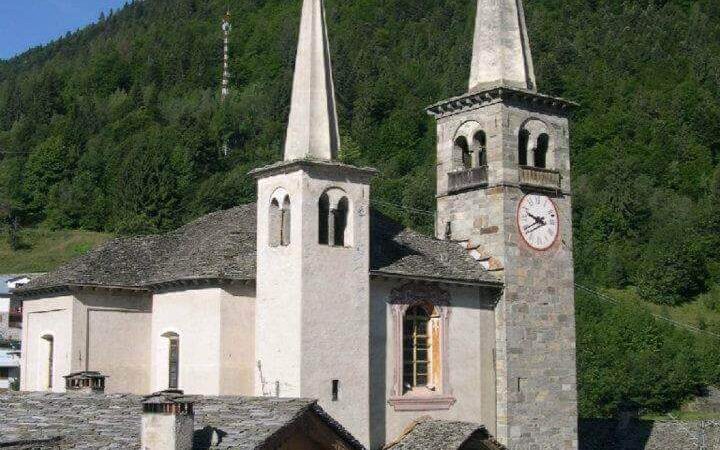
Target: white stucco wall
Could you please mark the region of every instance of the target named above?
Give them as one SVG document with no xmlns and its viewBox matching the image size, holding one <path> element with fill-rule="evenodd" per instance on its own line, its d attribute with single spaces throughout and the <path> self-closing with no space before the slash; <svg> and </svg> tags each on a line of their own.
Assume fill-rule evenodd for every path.
<svg viewBox="0 0 720 450">
<path fill-rule="evenodd" d="M 149 354 L 150 302 L 148 294 L 117 294 L 104 291 L 95 291 L 54 297 L 25 300 L 23 309 L 22 364 L 21 389 L 31 391 L 46 390 L 48 367 L 47 341 L 41 336 L 53 335 L 53 392 L 64 392 L 64 375 L 79 371 L 98 371 L 109 377 L 106 381 L 106 392 L 147 393 L 149 385 Z"/>
<path fill-rule="evenodd" d="M 80 358 L 84 352 L 87 363 L 80 370 L 98 371 L 106 376 L 106 393 L 125 393 L 148 394 L 150 382 L 149 370 L 150 360 L 151 303 L 149 294 L 137 294 L 83 293 L 76 295 L 78 354 Z"/>
<path fill-rule="evenodd" d="M 21 377 L 21 390 L 34 391 L 42 391 L 47 390 L 48 358 L 46 341 L 42 337 L 48 335 L 53 336 L 53 370 L 52 391 L 57 392 L 64 392 L 64 381 L 63 376 L 71 373 L 72 337 L 73 326 L 72 322 L 74 299 L 71 295 L 24 301 L 23 316 Z"/>
<path fill-rule="evenodd" d="M 407 281 L 392 281 L 373 278 L 371 284 L 371 375 L 372 387 L 371 402 L 373 433 L 383 434 L 387 442 L 395 440 L 411 421 L 425 415 L 440 419 L 469 421 L 484 424 L 492 434 L 496 426 L 495 375 L 493 364 L 493 351 L 495 343 L 493 292 L 483 288 L 444 285 L 439 288 L 451 293 L 448 338 L 448 370 L 450 393 L 456 400 L 449 410 L 397 411 L 387 402 L 391 395 L 395 370 L 394 321 L 391 309 L 388 303 L 392 289 L 404 285 Z"/>
<path fill-rule="evenodd" d="M 224 395 L 254 395 L 254 375 L 256 370 L 255 347 L 255 288 L 253 284 L 244 286 L 233 286 L 225 288 L 221 291 L 221 328 L 222 332 L 221 349 L 222 360 L 220 378 L 220 392 Z"/>
<path fill-rule="evenodd" d="M 301 333 L 301 294 L 302 282 L 300 266 L 302 259 L 302 230 L 300 225 L 302 221 L 303 179 L 297 172 L 294 176 L 272 177 L 258 180 L 257 251 L 257 267 L 256 352 L 259 367 L 256 371 L 255 394 L 261 396 L 278 394 L 285 397 L 300 397 Z M 270 245 L 269 231 L 270 225 L 268 208 L 273 197 L 280 191 L 289 192 L 291 204 L 291 234 L 290 245 L 274 247 Z"/>
<path fill-rule="evenodd" d="M 361 178 L 367 176 L 349 169 L 346 174 L 335 168 L 310 166 L 289 168 L 287 172 L 258 179 L 258 267 L 257 352 L 263 371 L 256 388 L 258 395 L 274 395 L 278 387 L 280 396 L 317 398 L 321 406 L 364 444 L 369 445 L 369 302 L 369 185 Z M 319 244 L 319 199 L 327 189 L 342 189 L 349 201 L 349 238 L 344 248 Z M 274 193 L 280 188 L 291 196 L 291 241 L 289 246 L 269 246 L 269 206 Z M 339 380 L 339 399 L 332 401 L 332 380 Z"/>
<path fill-rule="evenodd" d="M 175 333 L 179 336 L 179 388 L 190 394 L 219 395 L 249 395 L 253 393 L 252 370 L 254 363 L 254 297 L 251 287 L 226 290 L 218 286 L 174 291 L 155 294 L 153 298 L 151 391 L 168 389 L 168 362 L 169 340 L 162 334 Z"/>
</svg>

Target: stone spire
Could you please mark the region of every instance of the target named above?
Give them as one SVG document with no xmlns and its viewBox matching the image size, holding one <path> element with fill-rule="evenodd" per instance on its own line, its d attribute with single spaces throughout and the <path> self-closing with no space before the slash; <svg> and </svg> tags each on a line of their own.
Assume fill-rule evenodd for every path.
<svg viewBox="0 0 720 450">
<path fill-rule="evenodd" d="M 522 0 L 478 0 L 476 23 L 469 88 L 470 92 L 476 91 L 495 86 L 503 86 L 536 91 L 535 78 L 532 59 L 526 27 Z"/>
<path fill-rule="evenodd" d="M 333 80 L 323 1 L 319 0 L 304 0 L 299 36 L 293 86 L 291 108 L 285 146 L 285 160 L 306 159 L 316 159 L 331 160 L 337 157 L 339 146 L 339 137 Z"/>
</svg>

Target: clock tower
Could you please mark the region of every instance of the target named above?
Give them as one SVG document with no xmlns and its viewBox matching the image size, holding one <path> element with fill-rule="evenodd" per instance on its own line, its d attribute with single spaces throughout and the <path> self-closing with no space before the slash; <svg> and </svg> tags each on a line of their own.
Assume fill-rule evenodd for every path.
<svg viewBox="0 0 720 450">
<path fill-rule="evenodd" d="M 490 271 L 496 272 L 504 281 L 504 289 L 495 309 L 495 358 L 497 409 L 497 438 L 511 449 L 574 449 L 578 448 L 575 340 L 574 293 L 568 112 L 575 105 L 568 101 L 538 93 L 525 23 L 522 0 L 478 0 L 478 5 L 469 90 L 466 94 L 440 102 L 427 109 L 437 119 L 437 238 L 456 241 Z"/>
</svg>

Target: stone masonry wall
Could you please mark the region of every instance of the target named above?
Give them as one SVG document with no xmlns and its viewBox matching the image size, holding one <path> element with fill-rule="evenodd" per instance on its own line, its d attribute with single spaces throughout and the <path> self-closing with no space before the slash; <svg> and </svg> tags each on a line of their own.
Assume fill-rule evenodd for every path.
<svg viewBox="0 0 720 450">
<path fill-rule="evenodd" d="M 569 145 L 568 119 L 531 106 L 497 102 L 442 118 L 438 122 L 438 206 L 437 237 L 443 238 L 447 222 L 451 223 L 452 239 L 466 244 L 473 255 L 491 270 L 501 271 L 505 282 L 504 296 L 496 308 L 497 407 L 497 437 L 511 449 L 574 449 L 578 447 L 574 307 Z M 543 122 L 547 127 L 551 142 L 547 166 L 561 174 L 561 190 L 547 193 L 556 204 L 561 220 L 560 235 L 554 246 L 543 253 L 530 249 L 520 237 L 516 220 L 518 203 L 525 194 L 533 192 L 519 185 L 518 146 L 519 132 L 524 123 L 532 119 Z M 488 186 L 453 194 L 448 192 L 447 173 L 461 168 L 453 143 L 458 133 L 469 130 L 471 126 L 484 131 L 487 138 Z"/>
</svg>

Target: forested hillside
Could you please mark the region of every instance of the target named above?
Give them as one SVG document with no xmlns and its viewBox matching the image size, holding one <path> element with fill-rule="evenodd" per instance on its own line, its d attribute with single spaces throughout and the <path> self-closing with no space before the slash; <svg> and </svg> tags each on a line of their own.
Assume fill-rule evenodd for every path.
<svg viewBox="0 0 720 450">
<path fill-rule="evenodd" d="M 254 200 L 254 187 L 247 171 L 280 158 L 288 110 L 300 6 L 300 0 L 147 0 L 135 2 L 84 30 L 0 64 L 0 209 L 7 223 L 63 229 L 83 229 L 124 234 L 169 230 L 203 213 Z M 540 90 L 580 102 L 572 122 L 576 268 L 579 280 L 588 285 L 630 289 L 651 302 L 674 305 L 697 299 L 720 313 L 720 3 L 715 0 L 527 0 L 526 12 Z M 339 107 L 343 160 L 381 169 L 372 192 L 385 212 L 419 229 L 430 230 L 434 205 L 435 126 L 422 110 L 426 105 L 466 91 L 476 2 L 469 0 L 327 0 L 329 29 Z M 644 320 L 650 315 L 632 313 L 624 327 L 636 340 L 623 339 L 614 307 L 601 308 L 589 300 L 579 305 L 579 336 L 583 414 L 609 414 L 627 397 L 647 408 L 662 410 L 675 407 L 701 384 L 720 381 L 716 341 L 695 342 L 698 352 L 685 352 L 688 336 Z M 220 20 L 229 2 L 232 14 L 231 56 L 232 92 L 226 102 L 220 104 L 221 44 Z M 613 385 L 612 377 L 654 366 L 669 385 L 648 386 L 648 377 Z M 614 324 L 599 328 L 592 320 L 600 314 Z M 220 147 L 227 139 L 231 153 L 223 158 Z M 637 359 L 637 348 L 649 347 L 644 359 Z"/>
</svg>

